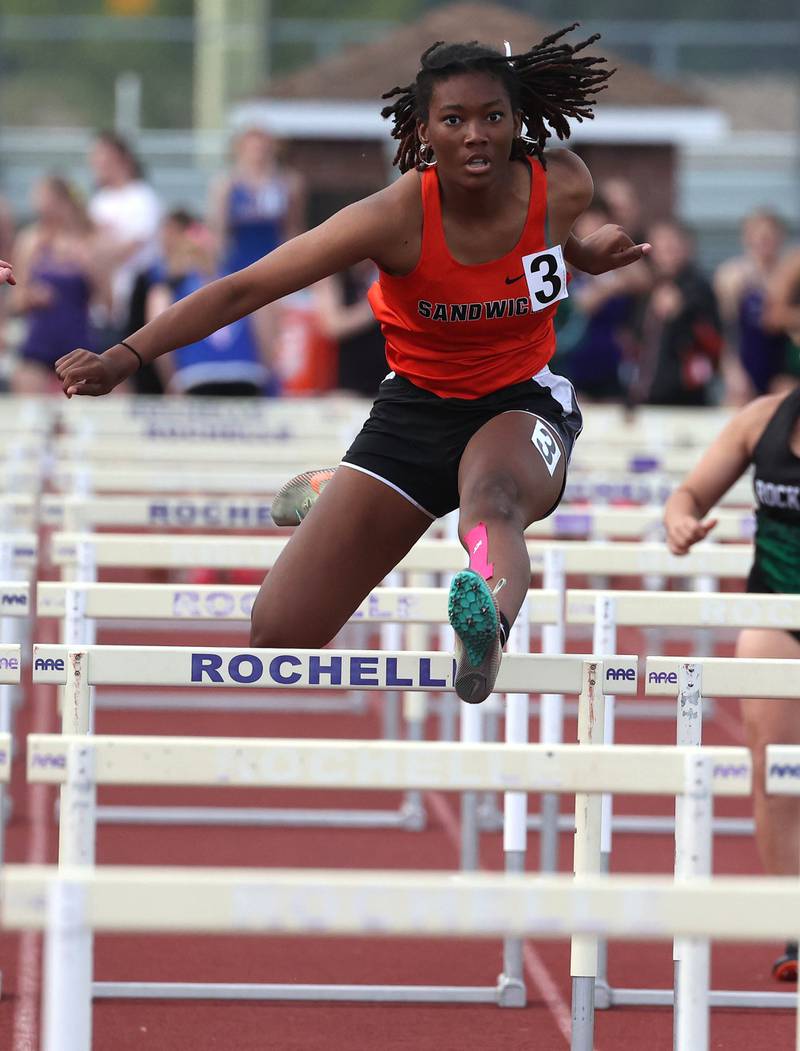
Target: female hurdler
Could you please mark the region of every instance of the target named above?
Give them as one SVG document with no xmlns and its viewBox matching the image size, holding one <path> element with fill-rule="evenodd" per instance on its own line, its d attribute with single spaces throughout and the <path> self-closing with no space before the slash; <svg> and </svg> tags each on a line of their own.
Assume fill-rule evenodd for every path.
<svg viewBox="0 0 800 1051">
<path fill-rule="evenodd" d="M 457 638 L 456 693 L 467 702 L 482 702 L 493 688 L 505 640 L 531 581 L 524 529 L 553 511 L 564 489 L 566 464 L 582 422 L 571 385 L 546 367 L 555 349 L 553 318 L 557 303 L 568 294 L 565 262 L 594 274 L 640 259 L 647 246 L 635 245 L 618 226 L 606 226 L 582 243 L 571 235 L 573 224 L 592 199 L 592 180 L 584 164 L 568 150 L 544 151 L 549 125 L 562 139 L 569 135 L 568 118 L 591 118 L 594 97 L 611 74 L 600 59 L 581 55 L 589 40 L 575 47 L 562 42 L 563 29 L 524 54 L 507 56 L 480 44 L 435 44 L 423 54 L 414 84 L 387 93 L 401 176 L 389 187 L 339 212 L 320 226 L 288 242 L 247 268 L 206 286 L 99 356 L 78 349 L 56 363 L 66 396 L 105 394 L 146 363 L 293 292 L 369 257 L 381 272 L 369 296 L 385 336 L 389 368 L 370 417 L 266 578 L 253 609 L 251 643 L 260 647 L 318 647 L 327 643 L 437 517 L 459 507 L 459 533 L 471 567 L 455 576 L 449 613 Z"/>
<path fill-rule="evenodd" d="M 786 395 L 769 395 L 753 400 L 732 418 L 666 503 L 664 518 L 668 545 L 673 554 L 684 555 L 713 529 L 716 519 L 703 519 L 727 491 L 752 465 L 756 513 L 754 560 L 747 581 L 746 591 L 759 594 L 799 594 L 800 586 L 800 386 Z M 766 747 L 770 744 L 800 744 L 800 708 L 795 700 L 749 698 L 740 700 L 744 728 L 753 759 L 753 786 L 756 840 L 766 874 L 797 877 L 800 848 L 800 806 L 795 796 L 766 794 Z M 800 632 L 776 628 L 743 630 L 738 637 L 736 655 L 745 658 L 800 659 Z M 773 967 L 773 975 L 780 980 L 798 981 L 798 944 L 792 940 Z"/>
</svg>

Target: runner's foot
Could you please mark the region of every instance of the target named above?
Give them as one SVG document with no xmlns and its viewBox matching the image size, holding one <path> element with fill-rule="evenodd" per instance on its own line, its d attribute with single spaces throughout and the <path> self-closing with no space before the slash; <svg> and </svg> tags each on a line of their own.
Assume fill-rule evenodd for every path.
<svg viewBox="0 0 800 1051">
<path fill-rule="evenodd" d="M 283 485 L 274 498 L 270 511 L 274 523 L 279 526 L 291 526 L 299 524 L 306 516 L 327 483 L 335 472 L 335 468 L 325 468 L 312 470 L 299 474 Z"/>
<path fill-rule="evenodd" d="M 797 982 L 798 978 L 798 942 L 787 942 L 785 953 L 774 962 L 772 969 L 772 974 L 775 979 L 779 981 L 790 982 Z"/>
<path fill-rule="evenodd" d="M 455 690 L 460 699 L 468 703 L 481 703 L 493 691 L 502 656 L 501 620 L 495 596 L 484 578 L 472 570 L 467 569 L 456 574 L 451 585 L 448 606 L 449 619 L 456 636 L 456 661 Z"/>
</svg>

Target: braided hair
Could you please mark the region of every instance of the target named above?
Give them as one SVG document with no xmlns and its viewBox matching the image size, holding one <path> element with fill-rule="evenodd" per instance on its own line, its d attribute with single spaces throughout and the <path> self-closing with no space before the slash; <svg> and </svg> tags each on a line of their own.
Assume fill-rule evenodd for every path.
<svg viewBox="0 0 800 1051">
<path fill-rule="evenodd" d="M 435 43 L 421 55 L 419 71 L 413 84 L 392 89 L 381 97 L 397 99 L 382 109 L 382 116 L 393 120 L 392 137 L 399 141 L 394 163 L 404 172 L 423 164 L 416 121 L 427 121 L 434 84 L 457 74 L 476 72 L 487 73 L 500 81 L 507 91 L 512 110 L 521 112 L 523 131 L 512 147 L 511 159 L 520 159 L 527 155 L 536 155 L 544 165 L 543 152 L 552 127 L 561 140 L 570 136 L 568 117 L 580 121 L 593 118 L 594 96 L 606 87 L 605 83 L 615 70 L 602 67 L 603 57 L 576 56 L 599 38 L 599 33 L 573 46 L 560 39 L 577 27 L 576 23 L 548 36 L 525 53 L 505 56 L 494 48 L 475 42 L 456 44 Z"/>
</svg>

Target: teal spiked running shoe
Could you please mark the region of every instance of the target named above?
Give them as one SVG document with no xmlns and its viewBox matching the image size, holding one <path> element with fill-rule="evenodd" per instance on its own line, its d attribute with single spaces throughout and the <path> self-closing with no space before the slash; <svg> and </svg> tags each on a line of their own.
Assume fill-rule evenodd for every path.
<svg viewBox="0 0 800 1051">
<path fill-rule="evenodd" d="M 270 513 L 274 523 L 279 526 L 291 526 L 299 524 L 306 516 L 318 498 L 322 490 L 335 472 L 335 468 L 325 468 L 308 471 L 295 476 L 281 487 L 271 504 Z"/>
<path fill-rule="evenodd" d="M 455 690 L 459 698 L 468 703 L 477 704 L 485 700 L 493 690 L 502 657 L 501 624 L 496 598 L 485 579 L 473 570 L 466 569 L 456 574 L 450 588 L 448 607 L 449 620 L 456 634 L 456 657 Z"/>
</svg>

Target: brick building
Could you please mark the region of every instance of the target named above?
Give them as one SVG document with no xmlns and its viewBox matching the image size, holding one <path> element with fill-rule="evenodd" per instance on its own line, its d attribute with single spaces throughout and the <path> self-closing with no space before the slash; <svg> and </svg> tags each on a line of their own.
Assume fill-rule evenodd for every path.
<svg viewBox="0 0 800 1051">
<path fill-rule="evenodd" d="M 376 190 L 388 180 L 395 145 L 380 114 L 382 94 L 397 84 L 408 84 L 417 72 L 419 55 L 434 41 L 478 40 L 502 48 L 504 39 L 520 52 L 554 29 L 518 11 L 490 4 L 456 3 L 438 8 L 373 43 L 348 48 L 333 57 L 270 82 L 261 97 L 243 101 L 232 112 L 233 126 L 264 125 L 285 140 L 286 160 L 306 174 L 311 196 L 311 221 L 317 222 L 344 204 Z M 570 145 L 583 157 L 598 182 L 610 174 L 626 174 L 640 190 L 647 219 L 672 212 L 675 202 L 678 155 L 681 144 L 721 138 L 727 130 L 727 118 L 698 93 L 660 79 L 630 61 L 617 59 L 600 42 L 591 48 L 619 68 L 598 100 L 596 119 L 574 124 Z M 579 27 L 569 39 L 580 40 L 583 31 Z"/>
</svg>

